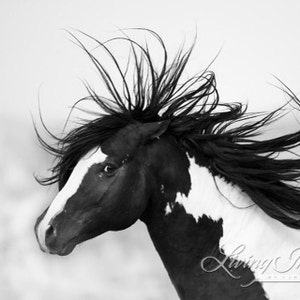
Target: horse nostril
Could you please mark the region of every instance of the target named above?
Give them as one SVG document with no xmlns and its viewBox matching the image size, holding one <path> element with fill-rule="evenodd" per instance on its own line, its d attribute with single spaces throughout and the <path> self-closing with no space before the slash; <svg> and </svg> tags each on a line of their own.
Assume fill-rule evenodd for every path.
<svg viewBox="0 0 300 300">
<path fill-rule="evenodd" d="M 57 233 L 55 228 L 51 225 L 50 224 L 46 231 L 46 239 L 52 238 L 56 236 Z"/>
</svg>

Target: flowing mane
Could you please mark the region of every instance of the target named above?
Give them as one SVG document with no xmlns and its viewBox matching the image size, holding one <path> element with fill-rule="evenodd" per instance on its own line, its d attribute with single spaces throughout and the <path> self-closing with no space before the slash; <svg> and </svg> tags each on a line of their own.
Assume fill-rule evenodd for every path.
<svg viewBox="0 0 300 300">
<path fill-rule="evenodd" d="M 78 38 L 72 34 L 73 38 L 89 57 L 99 73 L 111 97 L 100 97 L 90 86 L 86 85 L 89 95 L 86 99 L 94 101 L 99 107 L 99 113 L 93 121 L 86 121 L 61 138 L 50 133 L 43 123 L 46 130 L 56 141 L 55 147 L 49 144 L 37 133 L 40 142 L 47 151 L 54 155 L 56 161 L 50 177 L 38 180 L 41 184 L 48 185 L 58 182 L 60 189 L 64 186 L 74 167 L 80 158 L 93 148 L 100 145 L 108 138 L 127 125 L 134 123 L 144 123 L 161 121 L 169 124 L 165 134 L 173 136 L 177 142 L 190 156 L 195 157 L 197 164 L 207 167 L 214 176 L 218 175 L 238 186 L 268 215 L 291 227 L 300 228 L 300 188 L 295 184 L 300 178 L 300 158 L 278 159 L 278 154 L 289 151 L 300 144 L 300 131 L 261 141 L 256 138 L 260 136 L 260 131 L 284 115 L 288 104 L 292 103 L 298 106 L 300 102 L 292 92 L 286 88 L 291 99 L 288 103 L 269 113 L 247 113 L 247 105 L 240 103 L 226 103 L 220 102 L 214 73 L 206 69 L 197 75 L 182 83 L 182 75 L 189 60 L 193 47 L 186 51 L 181 48 L 171 61 L 168 57 L 166 47 L 162 40 L 156 33 L 149 31 L 159 42 L 164 53 L 161 67 L 155 67 L 152 54 L 148 47 L 140 44 L 125 35 L 103 43 L 89 36 L 98 46 L 104 49 L 113 62 L 122 82 L 122 87 L 118 89 L 108 70 Z M 109 47 L 110 43 L 117 40 L 128 43 L 132 53 L 130 61 L 134 69 L 133 85 L 129 83 L 128 65 L 124 71 Z"/>
</svg>

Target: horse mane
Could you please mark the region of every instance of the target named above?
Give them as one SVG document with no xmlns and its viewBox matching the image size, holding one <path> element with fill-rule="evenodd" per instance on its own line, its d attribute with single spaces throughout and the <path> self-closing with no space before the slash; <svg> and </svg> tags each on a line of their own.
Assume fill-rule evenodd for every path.
<svg viewBox="0 0 300 300">
<path fill-rule="evenodd" d="M 46 142 L 35 128 L 39 141 L 45 149 L 55 157 L 55 163 L 51 170 L 53 175 L 37 180 L 45 186 L 58 182 L 60 190 L 63 187 L 79 159 L 91 149 L 100 145 L 119 130 L 130 123 L 142 123 L 168 120 L 169 126 L 165 134 L 172 135 L 183 149 L 196 159 L 197 163 L 207 167 L 214 176 L 219 175 L 229 182 L 237 185 L 268 215 L 290 227 L 300 228 L 300 190 L 297 183 L 300 178 L 300 159 L 296 158 L 279 159 L 277 155 L 293 150 L 300 142 L 300 131 L 261 141 L 256 138 L 260 136 L 260 131 L 286 114 L 287 104 L 300 106 L 300 100 L 285 86 L 285 90 L 290 97 L 288 103 L 269 113 L 247 113 L 247 105 L 240 103 L 221 103 L 216 85 L 215 74 L 207 69 L 183 82 L 181 78 L 192 52 L 193 46 L 184 52 L 182 47 L 170 62 L 166 47 L 161 37 L 151 30 L 147 30 L 159 43 L 163 51 L 163 61 L 161 67 L 155 67 L 149 47 L 140 44 L 126 35 L 115 38 L 103 43 L 82 32 L 106 52 L 111 59 L 120 77 L 122 84 L 121 89 L 117 87 L 106 68 L 76 36 L 70 33 L 76 42 L 86 53 L 98 71 L 111 97 L 100 97 L 87 83 L 86 86 L 89 96 L 80 100 L 91 100 L 99 106 L 100 110 L 92 121 L 85 121 L 61 138 L 50 132 L 42 121 L 44 128 L 56 142 L 54 146 Z M 128 64 L 124 71 L 108 46 L 116 40 L 128 43 L 132 54 L 129 61 L 134 68 L 134 80 L 131 86 L 128 80 Z"/>
</svg>

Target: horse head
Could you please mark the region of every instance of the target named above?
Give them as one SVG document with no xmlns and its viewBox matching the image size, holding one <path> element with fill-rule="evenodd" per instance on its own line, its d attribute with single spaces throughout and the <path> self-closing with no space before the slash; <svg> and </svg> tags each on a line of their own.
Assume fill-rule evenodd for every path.
<svg viewBox="0 0 300 300">
<path fill-rule="evenodd" d="M 35 230 L 42 251 L 63 255 L 69 254 L 77 244 L 110 230 L 121 230 L 129 227 L 145 214 L 146 209 L 150 204 L 151 197 L 155 191 L 165 192 L 171 184 L 180 187 L 179 180 L 175 178 L 175 167 L 174 160 L 186 158 L 168 138 L 160 138 L 167 129 L 167 122 L 155 122 L 142 124 L 131 124 L 120 130 L 101 145 L 87 152 L 77 163 L 67 181 L 48 208 L 37 220 Z"/>
</svg>

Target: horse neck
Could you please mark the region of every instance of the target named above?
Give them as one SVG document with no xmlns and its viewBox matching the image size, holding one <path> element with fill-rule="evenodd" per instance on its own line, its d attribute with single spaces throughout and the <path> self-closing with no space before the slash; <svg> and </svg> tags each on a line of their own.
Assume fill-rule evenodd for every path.
<svg viewBox="0 0 300 300">
<path fill-rule="evenodd" d="M 168 189 L 167 185 L 160 185 L 154 193 L 149 207 L 145 215 L 142 219 L 147 225 L 150 235 L 157 250 L 181 299 L 234 299 L 242 295 L 244 299 L 266 299 L 265 292 L 260 283 L 256 282 L 246 289 L 241 287 L 255 280 L 255 270 L 246 264 L 249 258 L 262 259 L 270 258 L 270 251 L 274 252 L 274 244 L 279 255 L 288 248 L 280 249 L 280 241 L 284 235 L 288 240 L 288 244 L 293 245 L 295 240 L 291 230 L 277 221 L 269 217 L 258 207 L 237 187 L 220 178 L 212 176 L 207 168 L 198 166 L 193 159 L 189 159 L 190 165 L 187 170 L 183 170 L 183 164 L 176 167 L 178 177 L 177 182 L 190 182 L 188 194 L 181 191 L 186 188 L 180 186 L 176 190 Z M 235 278 L 227 274 L 223 268 L 215 268 L 217 260 L 224 262 L 224 266 L 228 269 Z M 225 257 L 239 253 L 230 260 Z M 217 288 L 212 282 L 219 282 Z M 237 263 L 232 269 L 232 261 Z M 262 240 L 266 241 L 265 245 L 261 245 Z M 209 260 L 208 256 L 214 258 Z"/>
<path fill-rule="evenodd" d="M 213 177 L 207 168 L 198 166 L 194 159 L 190 159 L 190 165 L 189 170 L 191 178 L 191 188 L 187 197 L 179 193 L 177 194 L 176 201 L 183 206 L 187 214 L 191 214 L 200 223 L 204 216 L 208 216 L 212 220 L 217 221 L 222 220 L 222 236 L 219 242 L 219 247 L 223 249 L 225 253 L 229 255 L 234 252 L 241 246 L 243 246 L 243 252 L 239 254 L 239 259 L 246 261 L 251 255 L 258 259 L 263 259 L 270 258 L 270 252 L 275 258 L 283 254 L 287 255 L 297 248 L 297 242 L 299 239 L 299 231 L 286 226 L 266 214 L 259 206 L 255 205 L 249 197 L 236 186 L 217 176 Z M 281 243 L 284 238 L 285 243 Z"/>
</svg>

